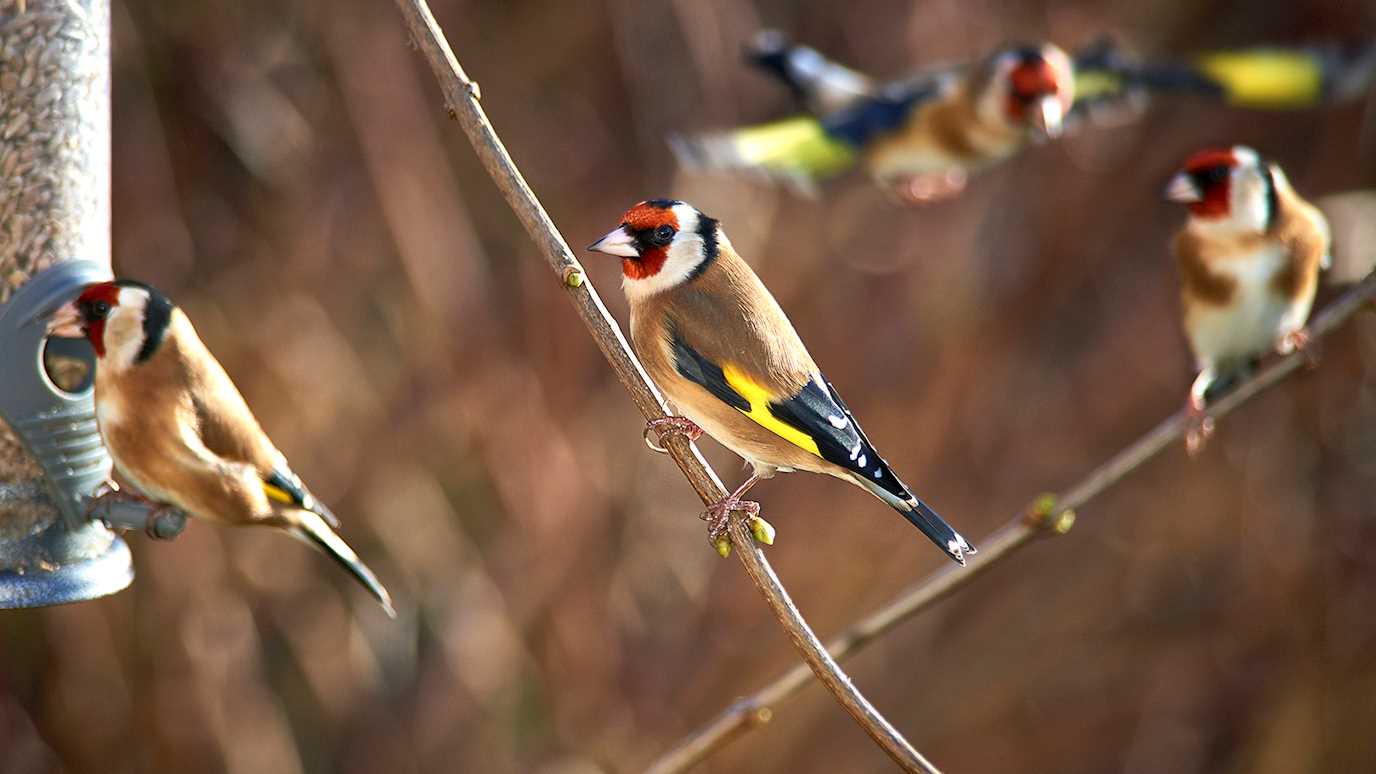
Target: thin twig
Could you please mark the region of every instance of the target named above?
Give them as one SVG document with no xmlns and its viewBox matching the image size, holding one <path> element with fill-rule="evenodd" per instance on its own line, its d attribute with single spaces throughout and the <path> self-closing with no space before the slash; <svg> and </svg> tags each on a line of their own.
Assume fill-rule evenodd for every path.
<svg viewBox="0 0 1376 774">
<path fill-rule="evenodd" d="M 1076 511 L 1182 438 L 1186 425 L 1183 411 L 1170 417 L 1089 473 L 1086 477 L 1059 496 L 1043 496 L 977 544 L 981 548 L 964 571 L 953 565 L 944 566 L 899 594 L 893 600 L 831 640 L 826 649 L 837 660 L 845 659 L 909 618 L 958 589 L 1040 535 L 1054 535 L 1068 532 Z M 647 769 L 647 774 L 674 774 L 688 769 L 749 730 L 768 723 L 776 707 L 796 694 L 808 681 L 809 671 L 798 665 L 752 695 L 738 699 L 707 724 L 694 731 Z M 1302 368 L 1308 355 L 1297 352 L 1278 360 L 1253 375 L 1211 406 L 1208 413 L 1216 418 L 1225 415 Z M 1357 311 L 1376 300 L 1376 273 L 1328 305 L 1310 325 L 1311 342 L 1316 342 L 1348 321 Z"/>
<path fill-rule="evenodd" d="M 648 420 L 665 416 L 663 401 L 628 346 L 620 330 L 603 305 L 568 246 L 514 164 L 479 104 L 479 90 L 463 71 L 424 0 L 396 0 L 414 40 L 427 59 L 441 87 L 452 116 L 458 120 L 486 169 L 565 287 L 584 322 L 631 397 Z M 731 536 L 738 557 L 811 669 L 864 730 L 907 772 L 937 772 L 874 708 L 831 658 L 795 606 L 744 524 L 738 518 L 731 521 Z M 671 455 L 705 504 L 716 502 L 728 494 L 694 445 L 677 435 L 666 443 Z"/>
</svg>

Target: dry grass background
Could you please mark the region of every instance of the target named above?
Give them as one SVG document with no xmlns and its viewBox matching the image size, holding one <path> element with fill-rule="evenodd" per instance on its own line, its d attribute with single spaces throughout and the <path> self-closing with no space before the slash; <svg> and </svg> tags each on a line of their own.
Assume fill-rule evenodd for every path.
<svg viewBox="0 0 1376 774">
<path fill-rule="evenodd" d="M 282 537 L 193 526 L 173 544 L 131 536 L 139 579 L 120 596 L 66 608 L 0 614 L 0 772 L 586 772 L 635 770 L 739 693 L 757 687 L 797 658 L 735 562 L 722 562 L 705 542 L 696 499 L 669 462 L 643 450 L 639 419 L 456 129 L 390 3 L 168 3 L 125 0 L 114 4 L 114 235 L 116 271 L 156 283 L 183 304 L 296 467 L 345 522 L 345 533 L 397 596 L 401 619 L 393 624 L 326 562 Z M 1368 102 L 1308 113 L 1250 114 L 1187 101 L 1161 102 L 1136 126 L 1085 132 L 991 170 L 959 202 L 902 212 L 858 179 L 841 182 L 819 203 L 728 180 L 679 178 L 662 141 L 666 132 L 768 118 L 785 108 L 785 94 L 738 63 L 738 45 L 762 23 L 777 26 L 878 74 L 975 55 L 1008 38 L 1049 37 L 1073 48 L 1108 30 L 1149 51 L 1373 34 L 1376 9 L 1350 2 L 991 3 L 613 2 L 435 2 L 433 6 L 518 164 L 574 245 L 599 237 L 635 199 L 672 194 L 722 218 L 893 465 L 968 536 L 977 539 L 1038 491 L 1059 488 L 1180 405 L 1190 378 L 1166 241 L 1182 214 L 1158 199 L 1161 185 L 1183 156 L 1205 143 L 1244 141 L 1277 158 L 1300 190 L 1314 195 L 1376 183 L 1376 135 Z M 1325 344 L 1322 365 L 1230 417 L 1201 459 L 1174 450 L 1097 503 L 1070 535 L 1020 554 L 850 663 L 856 681 L 917 747 L 949 772 L 1369 771 L 1376 763 L 1376 561 L 1376 318 L 1367 315 Z M 756 490 L 781 535 L 770 557 L 818 632 L 831 633 L 944 560 L 907 525 L 853 487 L 797 475 Z M 891 764 L 815 686 L 702 771 L 879 772 Z M 588 256 L 589 271 L 623 321 L 615 264 Z M 715 446 L 708 451 L 726 475 L 743 469 Z"/>
</svg>

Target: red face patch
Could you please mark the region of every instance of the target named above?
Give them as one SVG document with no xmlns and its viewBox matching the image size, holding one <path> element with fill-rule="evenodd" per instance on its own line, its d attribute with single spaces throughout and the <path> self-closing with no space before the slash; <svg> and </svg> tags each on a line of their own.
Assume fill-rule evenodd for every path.
<svg viewBox="0 0 1376 774">
<path fill-rule="evenodd" d="M 103 335 L 106 320 L 111 310 L 118 305 L 120 287 L 113 282 L 101 282 L 86 287 L 75 302 L 82 319 L 82 326 L 87 338 L 99 357 L 105 356 Z"/>
<path fill-rule="evenodd" d="M 623 274 L 629 278 L 639 280 L 654 276 L 663 268 L 668 256 L 668 245 L 656 245 L 652 243 L 651 238 L 659 228 L 667 225 L 676 231 L 680 228 L 673 210 L 659 202 L 641 202 L 623 214 L 622 227 L 636 236 L 638 244 L 642 247 L 640 256 L 636 258 L 622 258 Z"/>
<path fill-rule="evenodd" d="M 1025 120 L 1028 107 L 1043 98 L 1060 95 L 1061 89 L 1057 69 L 1043 57 L 1030 61 L 1025 61 L 1013 67 L 1009 74 L 1009 92 L 1007 110 L 1010 119 L 1016 123 Z"/>
<path fill-rule="evenodd" d="M 1201 200 L 1187 205 L 1193 215 L 1208 218 L 1226 217 L 1230 211 L 1230 184 L 1232 171 L 1237 165 L 1237 160 L 1231 149 L 1211 148 L 1197 152 L 1186 160 L 1183 171 L 1193 180 L 1201 194 Z"/>
</svg>

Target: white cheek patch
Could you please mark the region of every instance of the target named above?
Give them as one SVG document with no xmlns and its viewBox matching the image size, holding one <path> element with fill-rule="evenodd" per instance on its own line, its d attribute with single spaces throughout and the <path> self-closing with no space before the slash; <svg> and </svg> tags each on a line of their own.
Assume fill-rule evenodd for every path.
<svg viewBox="0 0 1376 774">
<path fill-rule="evenodd" d="M 106 351 L 102 365 L 118 371 L 132 366 L 143 344 L 145 336 L 143 326 L 143 298 L 135 291 L 127 288 L 120 291 L 119 305 L 113 306 L 105 323 L 103 341 Z"/>
<path fill-rule="evenodd" d="M 634 300 L 644 299 L 682 284 L 694 273 L 705 258 L 704 240 L 698 232 L 699 216 L 690 205 L 678 204 L 671 208 L 679 224 L 679 229 L 668 249 L 665 263 L 655 275 L 641 279 L 634 279 L 628 276 L 623 278 L 623 289 L 627 296 Z"/>
<path fill-rule="evenodd" d="M 1237 163 L 1230 176 L 1229 193 L 1229 217 L 1223 220 L 1230 223 L 1234 232 L 1264 232 L 1268 226 L 1270 204 L 1268 200 L 1266 173 L 1262 167 L 1262 160 L 1254 150 L 1246 146 L 1237 145 L 1229 149 Z"/>
</svg>

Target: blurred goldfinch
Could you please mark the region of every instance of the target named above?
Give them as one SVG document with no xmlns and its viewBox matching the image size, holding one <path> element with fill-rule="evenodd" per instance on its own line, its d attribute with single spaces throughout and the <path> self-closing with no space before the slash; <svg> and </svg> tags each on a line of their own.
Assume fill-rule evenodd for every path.
<svg viewBox="0 0 1376 774">
<path fill-rule="evenodd" d="M 1109 39 L 1100 39 L 1075 55 L 1077 113 L 1087 112 L 1099 104 L 1111 104 L 1131 97 L 1158 94 L 1193 94 L 1238 108 L 1275 110 L 1311 108 L 1358 97 L 1367 92 L 1376 76 L 1376 46 L 1369 42 L 1355 45 L 1324 44 L 1289 46 L 1261 46 L 1208 52 L 1173 61 L 1144 61 L 1124 53 Z"/>
<path fill-rule="evenodd" d="M 758 38 L 751 59 L 783 80 L 815 115 L 693 137 L 674 137 L 670 143 L 684 166 L 711 169 L 754 170 L 806 189 L 859 163 L 878 184 L 905 201 L 920 202 L 950 197 L 962 191 L 969 174 L 1012 155 L 1032 140 L 1058 137 L 1074 100 L 1074 76 L 1068 56 L 1052 44 L 1008 46 L 975 64 L 927 71 L 907 79 L 881 84 L 826 59 L 812 49 L 791 44 L 773 32 Z"/>
<path fill-rule="evenodd" d="M 755 483 L 779 473 L 799 470 L 828 474 L 859 486 L 894 508 L 958 563 L 976 550 L 905 486 L 875 450 L 831 384 L 824 378 L 781 308 L 749 266 L 737 254 L 716 221 L 681 201 L 655 200 L 638 203 L 624 214 L 620 225 L 588 248 L 621 258 L 634 348 L 649 374 L 681 415 L 651 424 L 662 431 L 673 429 L 695 437 L 703 430 L 750 463 L 754 473 L 730 495 L 707 510 L 713 540 L 720 536 L 732 510 L 758 511 L 758 505 L 740 500 Z"/>
<path fill-rule="evenodd" d="M 99 430 L 119 476 L 155 504 L 172 506 L 191 516 L 223 525 L 258 525 L 281 529 L 322 551 L 352 575 L 394 616 L 389 594 L 349 546 L 331 529 L 339 524 L 331 512 L 311 494 L 261 428 L 234 384 L 200 339 L 186 315 L 157 290 L 129 279 L 93 284 L 55 314 L 48 327 L 51 335 L 88 338 L 97 355 L 94 396 Z"/>
<path fill-rule="evenodd" d="M 793 43 L 776 30 L 759 33 L 747 49 L 747 60 L 784 82 L 809 113 L 769 123 L 696 136 L 671 138 L 670 144 L 684 167 L 753 172 L 812 193 L 820 182 L 861 164 L 881 185 L 905 201 L 930 201 L 960 193 L 969 174 L 1017 152 L 1030 139 L 1054 138 L 1081 121 L 1116 124 L 1141 112 L 1151 96 L 1161 94 L 1193 95 L 1245 109 L 1302 109 L 1351 98 L 1367 92 L 1376 76 L 1376 45 L 1269 46 L 1216 51 L 1174 61 L 1145 61 L 1124 52 L 1109 38 L 1099 39 L 1070 57 L 1053 45 L 1005 47 L 976 64 L 933 68 L 892 82 L 882 82 L 830 60 L 811 48 Z"/>
<path fill-rule="evenodd" d="M 1183 324 L 1200 371 L 1189 391 L 1187 410 L 1191 422 L 1186 439 L 1190 451 L 1199 451 L 1212 428 L 1205 405 L 1253 368 L 1262 355 L 1275 347 L 1284 354 L 1307 343 L 1305 325 L 1315 296 L 1319 270 L 1329 265 L 1330 229 L 1322 214 L 1294 191 L 1281 169 L 1246 146 L 1202 150 L 1189 158 L 1167 186 L 1166 198 L 1187 205 L 1190 215 L 1173 243 L 1181 279 Z"/>
</svg>

